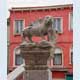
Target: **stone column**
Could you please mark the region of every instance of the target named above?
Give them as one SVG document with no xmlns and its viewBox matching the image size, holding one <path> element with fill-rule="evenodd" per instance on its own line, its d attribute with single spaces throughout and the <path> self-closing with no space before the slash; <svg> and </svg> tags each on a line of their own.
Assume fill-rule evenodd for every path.
<svg viewBox="0 0 80 80">
<path fill-rule="evenodd" d="M 51 43 L 46 42 L 48 43 L 44 44 L 42 43 L 33 45 L 32 43 L 30 44 L 20 45 L 21 55 L 24 59 L 25 61 L 26 67 L 25 65 L 26 74 L 25 72 L 26 76 L 26 79 L 24 80 L 49 80 L 50 79 L 49 76 L 49 71 L 47 63 L 48 58 L 49 60 L 50 54 L 52 47 L 50 44 Z"/>
</svg>

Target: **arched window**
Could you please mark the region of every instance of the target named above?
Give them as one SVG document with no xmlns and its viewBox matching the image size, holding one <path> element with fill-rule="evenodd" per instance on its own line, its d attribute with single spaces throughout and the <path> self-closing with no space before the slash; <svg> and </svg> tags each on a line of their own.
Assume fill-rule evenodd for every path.
<svg viewBox="0 0 80 80">
<path fill-rule="evenodd" d="M 17 66 L 23 64 L 23 59 L 20 54 L 20 49 L 19 48 L 15 48 L 14 52 L 15 54 L 14 53 L 15 57 L 15 65 Z"/>
<path fill-rule="evenodd" d="M 62 65 L 62 50 L 60 48 L 56 48 L 54 54 L 53 65 Z"/>
</svg>

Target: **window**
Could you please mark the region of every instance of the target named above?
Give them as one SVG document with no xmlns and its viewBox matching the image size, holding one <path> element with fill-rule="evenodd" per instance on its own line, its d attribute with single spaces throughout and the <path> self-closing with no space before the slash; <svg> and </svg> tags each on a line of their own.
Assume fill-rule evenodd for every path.
<svg viewBox="0 0 80 80">
<path fill-rule="evenodd" d="M 70 52 L 70 64 L 73 64 L 73 49 L 71 47 Z"/>
<path fill-rule="evenodd" d="M 71 64 L 73 64 L 73 52 L 71 52 Z"/>
<path fill-rule="evenodd" d="M 56 48 L 55 50 L 53 62 L 54 65 L 62 65 L 62 52 L 60 48 Z"/>
<path fill-rule="evenodd" d="M 21 65 L 23 62 L 23 58 L 18 54 L 16 54 L 15 57 L 15 65 Z"/>
<path fill-rule="evenodd" d="M 20 34 L 22 30 L 24 25 L 23 26 L 24 22 L 23 20 L 15 20 L 14 27 L 14 33 L 16 34 Z"/>
<path fill-rule="evenodd" d="M 20 51 L 17 47 L 15 50 L 15 65 L 17 66 L 23 64 L 23 59 L 20 54 Z"/>
<path fill-rule="evenodd" d="M 54 18 L 53 22 L 53 26 L 60 34 L 62 31 L 62 18 Z"/>
<path fill-rule="evenodd" d="M 73 13 L 71 13 L 73 12 L 69 13 L 69 26 L 70 30 L 73 30 Z"/>
</svg>

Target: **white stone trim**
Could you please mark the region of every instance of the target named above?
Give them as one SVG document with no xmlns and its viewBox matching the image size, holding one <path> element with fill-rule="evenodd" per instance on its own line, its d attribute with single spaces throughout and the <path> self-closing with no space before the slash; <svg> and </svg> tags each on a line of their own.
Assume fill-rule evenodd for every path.
<svg viewBox="0 0 80 80">
<path fill-rule="evenodd" d="M 48 80 L 52 80 L 52 73 L 50 69 L 48 69 L 48 76 L 49 74 Z"/>
<path fill-rule="evenodd" d="M 16 80 L 16 79 L 19 75 L 25 71 L 25 67 L 24 69 L 25 64 L 22 64 L 19 66 L 11 72 L 8 74 L 7 79 L 8 80 Z"/>
<path fill-rule="evenodd" d="M 71 14 L 73 14 L 73 12 L 69 12 L 68 17 L 69 18 L 68 21 L 68 27 L 69 31 L 72 31 L 73 29 L 74 28 L 71 29 Z"/>
</svg>

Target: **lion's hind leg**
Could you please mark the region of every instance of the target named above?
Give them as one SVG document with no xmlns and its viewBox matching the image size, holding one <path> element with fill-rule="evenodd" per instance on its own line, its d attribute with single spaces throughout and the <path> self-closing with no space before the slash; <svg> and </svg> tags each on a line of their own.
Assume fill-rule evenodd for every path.
<svg viewBox="0 0 80 80">
<path fill-rule="evenodd" d="M 29 43 L 30 42 L 34 42 L 32 40 L 32 36 L 28 36 Z"/>
</svg>

